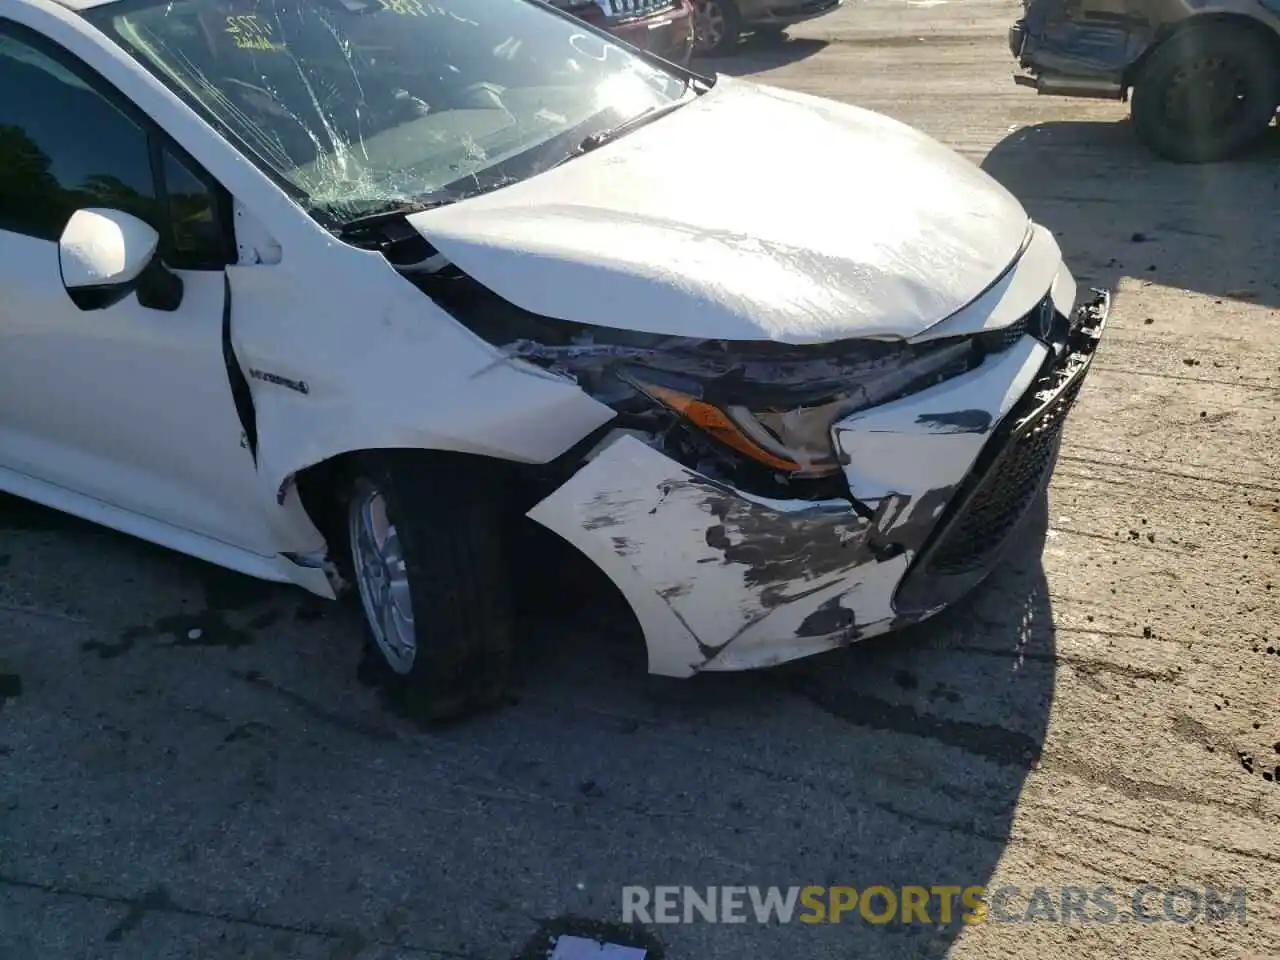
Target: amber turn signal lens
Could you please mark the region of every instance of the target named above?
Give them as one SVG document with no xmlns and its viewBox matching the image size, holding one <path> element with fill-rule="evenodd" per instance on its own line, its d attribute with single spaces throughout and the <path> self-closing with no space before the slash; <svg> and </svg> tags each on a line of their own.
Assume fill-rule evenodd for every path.
<svg viewBox="0 0 1280 960">
<path fill-rule="evenodd" d="M 764 449 L 748 437 L 717 407 L 674 390 L 653 385 L 646 384 L 644 388 L 649 394 L 725 445 L 773 469 L 793 473 L 803 470 L 799 464 L 779 457 Z"/>
</svg>

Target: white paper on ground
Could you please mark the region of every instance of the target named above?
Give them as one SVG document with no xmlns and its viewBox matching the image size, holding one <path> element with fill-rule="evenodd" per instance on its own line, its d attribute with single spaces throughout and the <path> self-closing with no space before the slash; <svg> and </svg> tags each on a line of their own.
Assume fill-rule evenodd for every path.
<svg viewBox="0 0 1280 960">
<path fill-rule="evenodd" d="M 573 936 L 561 936 L 557 941 L 554 949 L 547 960 L 645 960 L 646 951 L 641 948 L 621 946 Z"/>
</svg>

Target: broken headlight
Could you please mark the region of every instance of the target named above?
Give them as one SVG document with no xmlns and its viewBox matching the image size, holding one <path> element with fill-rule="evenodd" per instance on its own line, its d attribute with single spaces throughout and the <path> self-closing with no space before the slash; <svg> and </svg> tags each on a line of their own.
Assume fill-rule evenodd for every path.
<svg viewBox="0 0 1280 960">
<path fill-rule="evenodd" d="M 689 377 L 669 378 L 649 369 L 632 368 L 622 375 L 638 389 L 726 447 L 770 469 L 797 477 L 823 477 L 837 472 L 840 467 L 832 436 L 833 424 L 849 414 L 915 393 L 967 370 L 974 361 L 974 342 L 964 339 L 883 353 L 873 361 L 863 358 L 846 365 L 829 358 L 803 363 L 771 364 L 775 378 L 765 379 L 757 368 L 754 381 L 743 375 L 703 380 Z"/>
</svg>

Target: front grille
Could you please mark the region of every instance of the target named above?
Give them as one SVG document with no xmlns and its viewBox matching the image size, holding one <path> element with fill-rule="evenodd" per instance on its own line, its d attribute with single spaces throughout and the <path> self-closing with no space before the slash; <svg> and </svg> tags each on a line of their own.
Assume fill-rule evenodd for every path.
<svg viewBox="0 0 1280 960">
<path fill-rule="evenodd" d="M 997 458 L 976 488 L 963 513 L 937 546 L 927 565 L 929 572 L 945 575 L 966 573 L 984 567 L 1010 534 L 1043 486 L 1068 414 L 1083 382 L 1082 378 L 1075 381 L 1036 418 L 1011 440 L 1003 456 Z"/>
<path fill-rule="evenodd" d="M 990 348 L 991 352 L 999 353 L 1011 348 L 1028 332 L 1031 314 L 1029 313 L 1008 326 L 995 332 L 992 336 Z"/>
<path fill-rule="evenodd" d="M 629 19 L 647 16 L 676 6 L 675 0 L 601 0 L 600 5 L 606 16 L 617 20 Z"/>
<path fill-rule="evenodd" d="M 987 331 L 976 336 L 986 353 L 1000 353 L 1011 348 L 1027 334 L 1045 340 L 1059 325 L 1057 321 L 1064 320 L 1056 311 L 1050 295 L 1046 294 L 1032 309 L 1008 326 Z"/>
</svg>

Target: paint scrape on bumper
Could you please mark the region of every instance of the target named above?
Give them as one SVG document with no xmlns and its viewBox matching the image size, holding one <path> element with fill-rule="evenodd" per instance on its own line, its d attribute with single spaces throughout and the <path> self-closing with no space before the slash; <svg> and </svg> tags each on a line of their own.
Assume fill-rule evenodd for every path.
<svg viewBox="0 0 1280 960">
<path fill-rule="evenodd" d="M 650 673 L 683 677 L 705 668 L 731 643 L 762 634 L 776 640 L 795 637 L 808 617 L 835 598 L 851 591 L 851 572 L 874 561 L 867 544 L 872 522 L 857 515 L 847 501 L 775 501 L 754 497 L 686 468 L 637 438 L 625 434 L 618 437 L 565 484 L 531 510 L 529 516 L 573 543 L 613 580 L 636 612 L 648 646 Z M 824 647 L 801 642 L 793 657 Z"/>
</svg>

